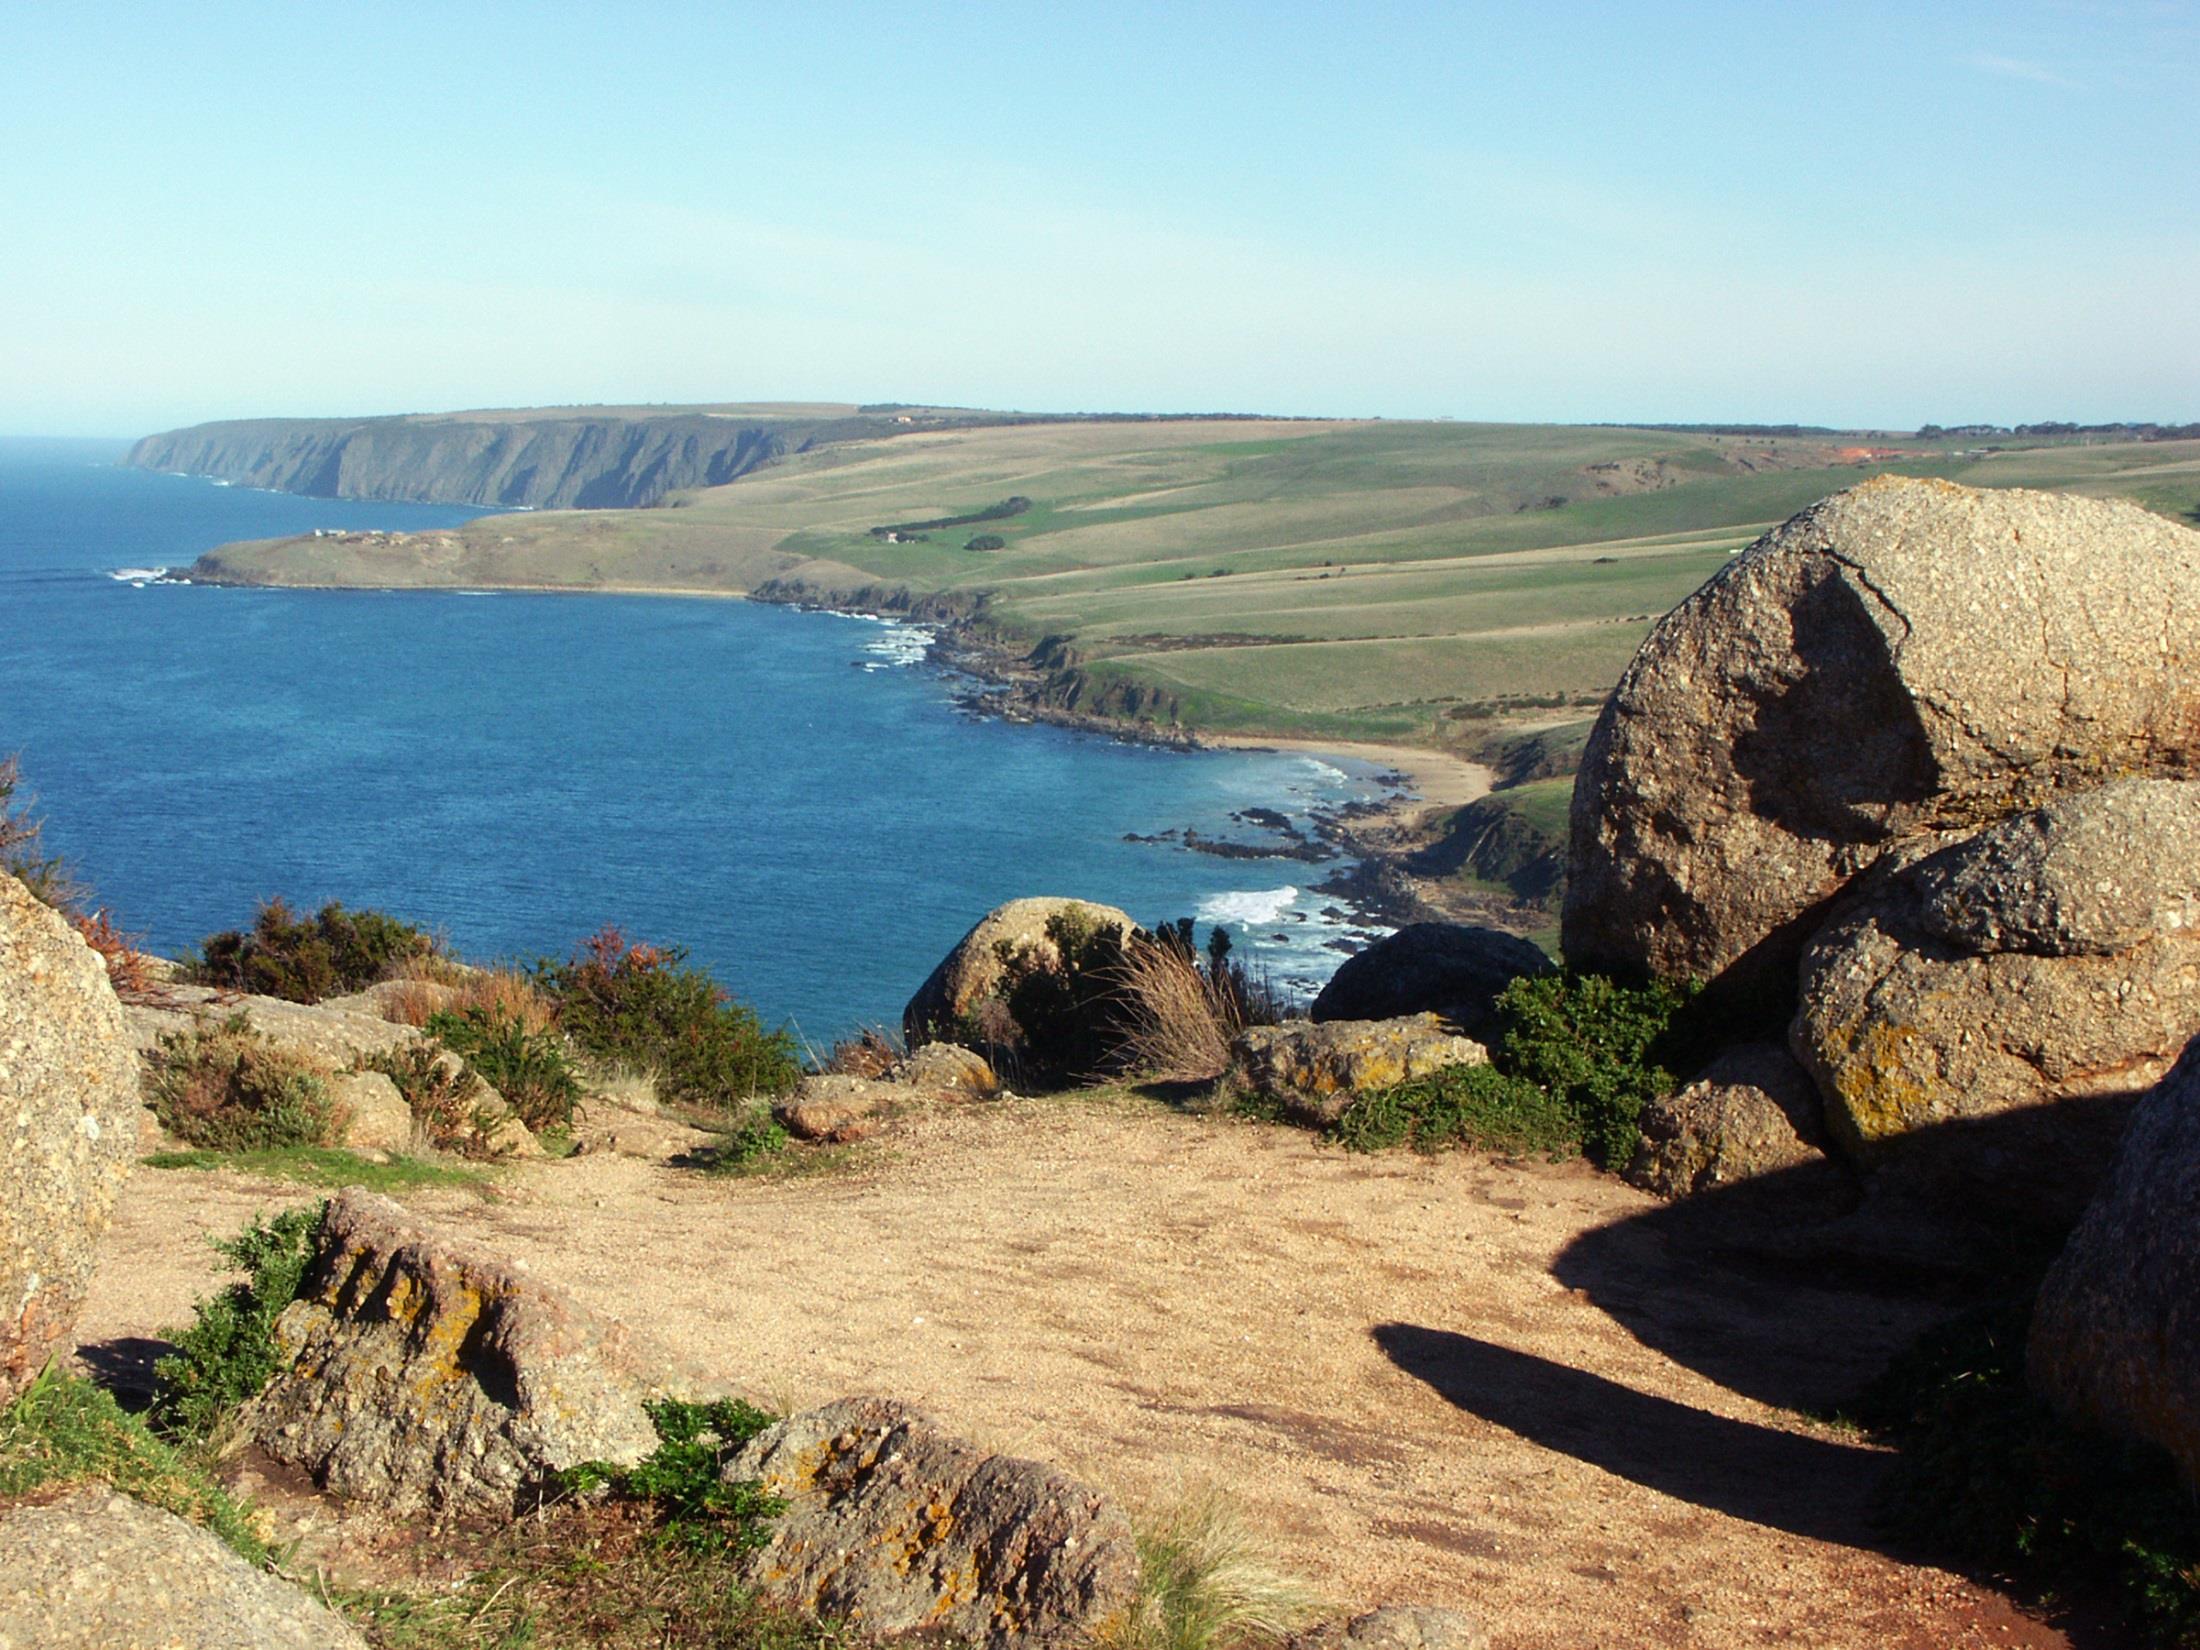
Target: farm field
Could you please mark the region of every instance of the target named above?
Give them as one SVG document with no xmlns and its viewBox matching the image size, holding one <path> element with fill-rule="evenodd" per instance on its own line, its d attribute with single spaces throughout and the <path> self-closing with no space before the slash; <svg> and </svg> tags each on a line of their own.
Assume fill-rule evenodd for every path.
<svg viewBox="0 0 2200 1650">
<path fill-rule="evenodd" d="M 1995 450 L 1885 436 L 1746 436 L 1629 428 L 1431 423 L 1184 420 L 972 427 L 820 446 L 721 487 L 677 495 L 658 509 L 494 515 L 445 534 L 286 540 L 223 548 L 202 565 L 214 577 L 291 584 L 489 586 L 746 594 L 775 579 L 823 600 L 985 593 L 985 630 L 1018 647 L 1064 637 L 1082 703 L 1217 732 L 1370 738 L 1449 747 L 1477 742 L 1493 722 L 1578 717 L 1602 698 L 1651 624 L 1758 534 L 1819 498 L 1877 473 L 1942 476 L 1968 485 L 2048 487 L 2130 498 L 2178 519 L 2200 520 L 2200 442 L 2042 443 Z M 1023 500 L 1014 513 L 888 538 L 872 530 L 974 515 Z"/>
</svg>

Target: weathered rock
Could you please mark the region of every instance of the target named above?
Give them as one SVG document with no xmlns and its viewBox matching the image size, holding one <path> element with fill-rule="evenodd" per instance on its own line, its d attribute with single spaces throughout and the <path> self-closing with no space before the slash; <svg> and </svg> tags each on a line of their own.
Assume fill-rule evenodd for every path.
<svg viewBox="0 0 2200 1650">
<path fill-rule="evenodd" d="M 962 1097 L 989 1097 L 999 1092 L 1000 1082 L 991 1065 L 979 1053 L 955 1044 L 941 1042 L 922 1045 L 892 1067 L 888 1077 L 891 1082 L 928 1091 Z"/>
<path fill-rule="evenodd" d="M 2112 775 L 2185 776 L 2200 757 L 2200 686 L 2187 661 L 2200 656 L 2200 535 L 2127 503 L 1885 478 L 1831 497 L 1758 541 L 1658 625 L 1627 670 L 1592 734 L 1574 794 L 1563 950 L 1576 967 L 1714 978 L 1732 1002 L 1780 1010 L 1801 948 L 1832 895 L 1894 846 L 1926 830 L 1978 827 Z"/>
<path fill-rule="evenodd" d="M 773 1118 L 795 1138 L 815 1142 L 851 1143 L 872 1134 L 882 1113 L 909 1102 L 910 1090 L 886 1081 L 846 1075 L 829 1074 L 804 1076 L 792 1091 L 773 1102 Z"/>
<path fill-rule="evenodd" d="M 1518 936 L 1495 928 L 1451 923 L 1422 923 L 1406 926 L 1346 960 L 1314 1001 L 1308 1015 L 1315 1021 L 1379 1020 L 1432 1011 L 1469 1037 L 1487 1038 L 1497 1030 L 1496 997 L 1517 977 L 1547 973 L 1554 966 L 1540 948 Z"/>
<path fill-rule="evenodd" d="M 1840 909 L 1806 951 L 1791 1046 L 1818 1084 L 1832 1141 L 1861 1167 L 1910 1180 L 1935 1197 L 1978 1198 L 2049 1221 L 2075 1219 L 2105 1168 L 2133 1098 L 2165 1073 L 2200 1020 L 2200 930 L 2188 926 L 2200 886 L 2200 786 L 2172 781 L 2126 781 L 2067 796 L 1904 865 L 1899 857 Z"/>
<path fill-rule="evenodd" d="M 0 1650 L 365 1650 L 366 1641 L 343 1620 L 294 1584 L 257 1570 L 205 1529 L 96 1484 L 76 1489 L 49 1503 L 20 1505 L 0 1515 Z"/>
<path fill-rule="evenodd" d="M 136 1065 L 118 1003 L 101 959 L 62 918 L 37 901 L 17 879 L 0 872 L 0 1335 L 0 1405 L 34 1378 L 74 1324 L 115 1197 L 135 1160 L 141 1111 Z"/>
<path fill-rule="evenodd" d="M 1463 1612 L 1441 1608 L 1391 1605 L 1369 1611 L 1343 1622 L 1331 1622 L 1288 1640 L 1288 1650 L 1486 1650 L 1488 1639 L 1478 1619 Z"/>
<path fill-rule="evenodd" d="M 404 1153 L 412 1149 L 415 1138 L 413 1113 L 391 1078 L 378 1071 L 331 1073 L 326 1080 L 332 1095 L 347 1113 L 343 1142 L 352 1149 Z"/>
<path fill-rule="evenodd" d="M 1129 915 L 1113 907 L 1068 898 L 1036 897 L 1015 900 L 996 908 L 971 929 L 934 970 L 903 1010 L 903 1031 L 910 1048 L 937 1041 L 962 1042 L 1054 1072 L 1084 1064 L 1092 1052 L 1085 1044 L 1093 1031 L 1064 1000 L 1076 994 L 1053 989 L 1083 966 L 1094 966 L 1101 960 L 1093 955 L 1137 931 Z M 1066 960 L 1049 926 L 1063 923 L 1087 941 L 1086 955 Z"/>
<path fill-rule="evenodd" d="M 296 1049 L 337 1069 L 349 1068 L 359 1058 L 386 1053 L 420 1037 L 416 1028 L 393 1024 L 376 1015 L 325 1004 L 304 1005 L 277 998 L 215 990 L 211 987 L 176 984 L 162 987 L 157 1000 L 134 1002 L 125 1009 L 131 1035 L 141 1053 L 155 1049 L 162 1033 L 188 1031 L 201 1020 L 220 1021 L 242 1011 L 268 1040 Z"/>
<path fill-rule="evenodd" d="M 2114 1434 L 2150 1442 L 2167 1449 L 2196 1488 L 2200 1488 L 2200 1041 L 2194 1042 L 2166 1078 L 2139 1102 L 2106 1180 L 2042 1285 L 2035 1307 L 2028 1349 L 2028 1370 L 2034 1387 L 2066 1413 Z"/>
<path fill-rule="evenodd" d="M 284 1370 L 245 1411 L 246 1432 L 271 1456 L 303 1468 L 329 1491 L 402 1509 L 475 1507 L 508 1511 L 524 1503 L 557 1473 L 592 1459 L 630 1465 L 654 1449 L 657 1439 L 643 1406 L 659 1389 L 623 1328 L 593 1317 L 563 1292 L 465 1240 L 423 1224 L 391 1200 L 352 1189 L 331 1201 L 315 1239 L 313 1257 L 298 1298 L 276 1323 Z"/>
<path fill-rule="evenodd" d="M 1247 1028 L 1233 1041 L 1226 1085 L 1281 1107 L 1290 1116 L 1316 1127 L 1334 1123 L 1358 1096 L 1455 1066 L 1487 1064 L 1486 1047 L 1452 1032 L 1435 1014 L 1421 1014 L 1378 1021 L 1289 1021 L 1273 1026 Z"/>
<path fill-rule="evenodd" d="M 1810 1077 L 1781 1043 L 1751 1043 L 1727 1049 L 1681 1090 L 1647 1105 L 1640 1121 L 1644 1143 L 1627 1170 L 1628 1180 L 1662 1196 L 1680 1197 L 1826 1160 L 1820 1098 Z"/>
<path fill-rule="evenodd" d="M 789 1607 L 845 1617 L 867 1638 L 919 1633 L 994 1647 L 1082 1643 L 1123 1624 L 1135 1601 L 1140 1574 L 1135 1542 L 1124 1514 L 1099 1495 L 1037 1462 L 985 1453 L 941 1430 L 930 1418 L 893 1400 L 857 1396 L 793 1416 L 757 1436 L 726 1468 L 727 1480 L 756 1480 L 787 1502 L 756 1562 L 755 1576 L 764 1596 Z"/>
</svg>

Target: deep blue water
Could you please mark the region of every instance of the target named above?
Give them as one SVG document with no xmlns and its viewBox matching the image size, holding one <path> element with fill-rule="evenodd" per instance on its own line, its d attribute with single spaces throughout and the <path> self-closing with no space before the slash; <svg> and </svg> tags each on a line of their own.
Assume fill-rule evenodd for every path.
<svg viewBox="0 0 2200 1650">
<path fill-rule="evenodd" d="M 1316 866 L 1226 860 L 1121 838 L 1185 825 L 1228 835 L 1232 811 L 1258 804 L 1296 813 L 1371 793 L 1370 769 L 1280 753 L 1173 753 L 962 715 L 940 673 L 909 662 L 922 637 L 872 621 L 728 601 L 636 597 L 243 590 L 125 582 L 115 570 L 183 566 L 215 543 L 329 527 L 410 529 L 458 524 L 477 510 L 304 499 L 118 468 L 116 444 L 0 441 L 0 753 L 19 752 L 53 849 L 69 856 L 119 922 L 165 954 L 248 919 L 262 896 L 377 906 L 438 929 L 465 955 L 481 959 L 559 954 L 607 920 L 640 938 L 682 945 L 773 1022 L 790 1020 L 818 1046 L 862 1023 L 896 1024 L 904 1000 L 971 922 L 1005 898 L 1057 892 L 1118 904 L 1146 923 L 1186 913 L 1223 921 L 1278 978 L 1307 986 L 1335 965 Z"/>
</svg>

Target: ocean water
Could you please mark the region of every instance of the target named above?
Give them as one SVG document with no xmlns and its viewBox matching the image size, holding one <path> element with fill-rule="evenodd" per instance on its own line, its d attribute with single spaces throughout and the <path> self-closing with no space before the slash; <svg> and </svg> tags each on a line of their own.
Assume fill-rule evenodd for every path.
<svg viewBox="0 0 2200 1650">
<path fill-rule="evenodd" d="M 1144 923 L 1185 915 L 1225 924 L 1257 965 L 1304 993 L 1333 970 L 1352 925 L 1311 885 L 1335 867 L 1219 858 L 1126 837 L 1194 827 L 1204 836 L 1258 837 L 1230 815 L 1257 806 L 1294 816 L 1379 794 L 1368 765 L 1275 752 L 1176 753 L 963 714 L 916 627 L 723 600 L 497 593 L 257 591 L 155 582 L 216 543 L 325 528 L 401 530 L 458 524 L 477 510 L 304 499 L 116 468 L 117 444 L 0 441 L 0 753 L 18 752 L 54 850 L 69 856 L 120 924 L 166 954 L 249 918 L 261 897 L 381 907 L 440 930 L 463 955 L 486 960 L 562 954 L 603 923 L 689 952 L 774 1023 L 789 1022 L 818 1047 L 862 1024 L 889 1024 L 935 962 L 986 909 L 1021 894 L 1069 894 L 1119 905 Z"/>
</svg>

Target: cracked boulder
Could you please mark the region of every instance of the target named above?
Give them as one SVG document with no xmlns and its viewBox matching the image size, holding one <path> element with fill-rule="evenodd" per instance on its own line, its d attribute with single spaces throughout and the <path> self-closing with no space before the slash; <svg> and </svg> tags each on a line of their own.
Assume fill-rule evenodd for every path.
<svg viewBox="0 0 2200 1650">
<path fill-rule="evenodd" d="M 1628 668 L 1591 734 L 1574 793 L 1562 950 L 1575 967 L 1712 980 L 1729 1003 L 1784 1015 L 1799 953 L 1833 896 L 1892 849 L 1934 831 L 1975 829 L 2114 776 L 2177 777 L 2194 772 L 2200 750 L 2200 535 L 2129 503 L 2014 490 L 1976 491 L 1944 482 L 1880 478 L 1827 499 L 1760 539 L 1657 625 Z"/>
<path fill-rule="evenodd" d="M 563 1472 L 590 1460 L 631 1467 L 654 1449 L 658 1439 L 644 1405 L 661 1394 L 664 1360 L 639 1354 L 622 1326 L 595 1317 L 562 1291 L 460 1237 L 420 1221 L 389 1199 L 350 1188 L 327 1205 L 298 1296 L 276 1322 L 280 1372 L 244 1412 L 244 1431 L 271 1457 L 304 1469 L 325 1490 L 400 1510 L 443 1509 L 509 1512 L 524 1506 Z"/>
<path fill-rule="evenodd" d="M 2134 779 L 2071 795 L 1875 875 L 1808 946 L 1790 1045 L 1817 1082 L 1835 1147 L 1876 1178 L 1947 1204 L 1970 1201 L 2054 1224 L 2076 1219 L 2112 1154 L 2133 1100 L 2166 1073 L 2200 1022 L 2200 784 Z"/>
<path fill-rule="evenodd" d="M 750 1576 L 765 1598 L 789 1608 L 845 1619 L 866 1640 L 911 1637 L 989 1647 L 1090 1644 L 1123 1630 L 1136 1604 L 1141 1572 L 1134 1537 L 1124 1514 L 1105 1498 L 1040 1463 L 986 1452 L 945 1432 L 923 1413 L 888 1398 L 852 1397 L 789 1417 L 756 1436 L 724 1470 L 728 1481 L 755 1481 L 784 1502 Z"/>
</svg>

